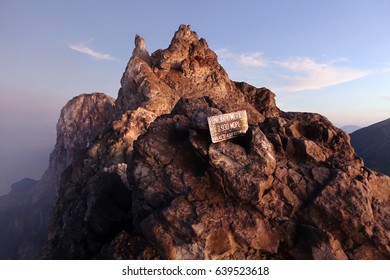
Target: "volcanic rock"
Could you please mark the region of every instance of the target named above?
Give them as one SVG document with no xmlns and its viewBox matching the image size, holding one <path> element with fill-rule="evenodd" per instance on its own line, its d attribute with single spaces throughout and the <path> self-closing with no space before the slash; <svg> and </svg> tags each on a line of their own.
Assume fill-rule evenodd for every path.
<svg viewBox="0 0 390 280">
<path fill-rule="evenodd" d="M 134 160 L 128 171 L 133 194 L 133 212 L 135 224 L 139 223 L 143 235 L 159 252 L 163 258 L 176 259 L 233 259 L 282 258 L 335 259 L 386 258 L 390 255 L 387 217 L 389 213 L 389 178 L 375 173 L 365 168 L 362 161 L 354 154 L 347 135 L 318 114 L 282 113 L 280 117 L 269 117 L 259 125 L 251 125 L 246 136 L 212 145 L 206 130 L 202 129 L 202 122 L 194 123 L 191 112 L 210 112 L 218 107 L 217 102 L 212 102 L 207 98 L 195 99 L 182 99 L 170 114 L 157 119 L 135 143 Z M 375 188 L 381 188 L 387 195 L 374 195 Z M 374 182 L 381 177 L 382 183 Z M 232 112 L 234 107 L 226 109 Z"/>
<path fill-rule="evenodd" d="M 102 134 L 113 119 L 114 111 L 114 106 L 115 100 L 103 93 L 94 93 L 92 94 L 83 94 L 76 97 L 69 101 L 65 107 L 61 111 L 60 117 L 57 124 L 57 139 L 54 151 L 51 155 L 51 159 L 54 163 L 62 171 L 73 161 L 75 154 L 79 151 L 85 150 L 95 138 Z"/>
<path fill-rule="evenodd" d="M 61 174 L 72 161 L 78 152 L 85 150 L 92 141 L 102 133 L 113 117 L 114 100 L 102 93 L 95 93 L 91 94 L 84 94 L 74 98 L 66 104 L 62 110 L 57 125 L 57 141 L 54 149 L 50 156 L 50 165 L 38 183 L 27 181 L 30 185 L 26 187 L 26 180 L 23 181 L 23 186 L 14 186 L 9 194 L 0 198 L 0 224 L 2 228 L 0 232 L 0 259 L 31 259 L 40 258 L 43 246 L 47 239 L 49 221 L 52 215 L 54 205 Z"/>
<path fill-rule="evenodd" d="M 390 178 L 366 168 L 351 146 L 349 136 L 320 115 L 311 113 L 283 112 L 276 106 L 274 93 L 266 88 L 257 88 L 246 83 L 231 81 L 205 40 L 201 38 L 186 25 L 181 25 L 167 49 L 156 51 L 149 56 L 144 39 L 137 34 L 135 41 L 135 47 L 121 80 L 121 85 L 114 109 L 108 105 L 110 113 L 99 128 L 86 127 L 85 132 L 89 141 L 81 144 L 69 137 L 57 141 L 62 146 L 74 147 L 74 152 L 56 152 L 62 161 L 70 164 L 62 174 L 55 206 L 43 255 L 47 259 L 385 259 L 389 258 Z M 207 123 L 207 116 L 245 110 L 248 116 L 249 129 L 245 135 L 218 143 L 212 143 Z M 72 123 L 73 116 L 64 119 L 64 123 Z"/>
</svg>

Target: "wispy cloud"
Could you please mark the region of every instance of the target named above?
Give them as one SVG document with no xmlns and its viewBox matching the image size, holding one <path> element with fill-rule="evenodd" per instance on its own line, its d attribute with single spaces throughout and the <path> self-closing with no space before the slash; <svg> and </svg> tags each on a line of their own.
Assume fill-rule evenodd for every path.
<svg viewBox="0 0 390 280">
<path fill-rule="evenodd" d="M 383 99 L 386 100 L 390 101 L 390 95 L 386 96 L 384 96 Z"/>
<path fill-rule="evenodd" d="M 87 55 L 99 60 L 114 60 L 114 56 L 113 58 L 110 54 L 105 54 L 97 52 L 88 47 L 87 47 L 85 43 L 81 43 L 79 44 L 69 44 L 68 47 L 73 50 Z"/>
<path fill-rule="evenodd" d="M 241 66 L 248 67 L 260 68 L 264 68 L 267 67 L 267 62 L 265 58 L 264 57 L 262 52 L 251 52 L 240 54 L 235 53 L 226 48 L 223 48 L 216 50 L 219 59 L 225 61 L 231 61 Z"/>
<path fill-rule="evenodd" d="M 241 65 L 246 66 L 258 68 L 264 68 L 268 66 L 266 61 L 263 55 L 263 53 L 259 52 L 251 52 L 253 53 L 240 54 L 238 60 Z"/>
<path fill-rule="evenodd" d="M 251 77 L 263 84 L 266 82 L 276 90 L 295 92 L 299 91 L 319 89 L 355 80 L 369 75 L 373 71 L 359 69 L 348 66 L 349 60 L 345 58 L 329 58 L 324 62 L 320 62 L 315 59 L 307 57 L 299 57 L 284 59 L 273 60 L 265 56 L 262 52 L 236 53 L 224 48 L 217 51 L 218 57 L 222 60 L 222 64 L 228 68 L 230 73 L 238 73 L 238 76 L 246 80 Z"/>
<path fill-rule="evenodd" d="M 319 89 L 334 85 L 343 83 L 358 79 L 369 75 L 372 71 L 351 68 L 337 65 L 338 60 L 334 60 L 322 63 L 317 62 L 310 58 L 295 58 L 276 62 L 280 67 L 290 71 L 289 76 L 285 78 L 285 85 L 280 88 L 281 90 L 290 91 L 300 91 L 312 89 Z"/>
<path fill-rule="evenodd" d="M 227 48 L 220 48 L 222 49 L 218 49 L 215 51 L 219 59 L 224 60 L 231 59 L 235 57 L 235 54 L 232 52 Z"/>
<path fill-rule="evenodd" d="M 385 73 L 386 73 L 390 72 L 390 63 L 386 62 L 388 63 L 383 63 L 384 67 L 383 69 L 382 67 L 382 72 Z"/>
</svg>

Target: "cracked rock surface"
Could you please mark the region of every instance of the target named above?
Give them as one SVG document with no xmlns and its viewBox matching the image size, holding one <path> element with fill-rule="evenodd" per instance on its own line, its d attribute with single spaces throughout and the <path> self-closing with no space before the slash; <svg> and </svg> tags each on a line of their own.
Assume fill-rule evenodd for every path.
<svg viewBox="0 0 390 280">
<path fill-rule="evenodd" d="M 344 259 L 390 259 L 390 178 L 367 169 L 351 147 L 348 135 L 334 126 L 323 116 L 311 113 L 283 112 L 276 106 L 274 93 L 266 88 L 257 88 L 246 83 L 232 81 L 218 62 L 217 55 L 209 48 L 205 39 L 201 38 L 186 25 L 180 25 L 168 48 L 149 54 L 144 39 L 137 34 L 134 50 L 121 80 L 121 86 L 111 115 L 112 119 L 84 149 L 77 152 L 62 175 L 43 257 L 49 259 Z M 249 129 L 245 135 L 215 144 L 211 142 L 207 121 L 207 116 L 245 110 L 248 116 Z"/>
</svg>

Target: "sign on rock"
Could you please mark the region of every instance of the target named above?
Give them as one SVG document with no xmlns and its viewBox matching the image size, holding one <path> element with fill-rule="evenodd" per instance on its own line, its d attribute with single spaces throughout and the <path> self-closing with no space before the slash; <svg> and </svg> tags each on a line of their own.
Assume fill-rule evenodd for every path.
<svg viewBox="0 0 390 280">
<path fill-rule="evenodd" d="M 225 114 L 212 116 L 208 117 L 208 123 L 212 141 L 214 143 L 220 142 L 229 139 L 245 134 L 248 128 L 248 123 L 246 110 L 239 111 Z"/>
</svg>

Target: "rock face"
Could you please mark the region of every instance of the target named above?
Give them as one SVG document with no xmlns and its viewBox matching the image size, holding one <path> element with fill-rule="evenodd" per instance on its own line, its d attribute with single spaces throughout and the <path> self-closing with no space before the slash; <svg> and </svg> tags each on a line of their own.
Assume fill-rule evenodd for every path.
<svg viewBox="0 0 390 280">
<path fill-rule="evenodd" d="M 324 117 L 314 114 L 292 113 L 281 113 L 279 117 L 268 117 L 261 123 L 252 125 L 247 135 L 234 140 L 213 144 L 200 119 L 193 116 L 199 112 L 211 112 L 218 109 L 218 103 L 208 98 L 181 99 L 170 115 L 158 118 L 136 142 L 134 161 L 128 170 L 133 194 L 133 210 L 134 220 L 147 240 L 156 248 L 163 258 L 176 259 L 205 259 L 288 258 L 331 259 L 388 258 L 390 252 L 388 227 L 389 201 L 389 179 L 364 168 L 361 159 L 357 158 L 349 144 L 348 136 L 330 124 Z M 235 111 L 233 105 L 221 112 Z M 377 189 L 384 192 L 380 195 L 375 194 Z"/>
<path fill-rule="evenodd" d="M 103 93 L 95 93 L 91 94 L 83 94 L 76 97 L 69 101 L 66 106 L 62 108 L 60 116 L 57 125 L 57 139 L 55 147 L 51 157 L 52 164 L 58 167 L 61 172 L 72 163 L 76 153 L 86 149 L 93 140 L 104 132 L 108 125 L 113 119 L 115 104 L 115 100 Z"/>
<path fill-rule="evenodd" d="M 351 147 L 348 135 L 334 126 L 324 117 L 317 114 L 281 112 L 276 106 L 273 93 L 265 88 L 256 88 L 243 82 L 232 82 L 219 64 L 215 53 L 185 24 L 175 34 L 169 47 L 149 54 L 143 39 L 137 34 L 133 54 L 122 77 L 116 105 L 116 119 L 108 132 L 92 143 L 87 151 L 74 161 L 64 172 L 45 250 L 45 258 L 83 259 L 88 258 L 139 259 L 371 259 L 385 259 L 390 257 L 389 237 L 390 193 L 390 178 L 367 169 Z M 207 116 L 246 109 L 250 128 L 244 136 L 212 145 L 207 124 Z"/>
<path fill-rule="evenodd" d="M 351 143 L 355 150 L 358 156 L 362 158 L 367 166 L 372 169 L 382 173 L 390 176 L 390 118 L 388 119 L 364 128 L 358 130 L 350 134 L 351 139 Z"/>
<path fill-rule="evenodd" d="M 43 258 L 49 259 L 385 259 L 389 258 L 390 178 L 367 169 L 354 152 L 347 134 L 335 127 L 324 117 L 318 114 L 282 112 L 275 104 L 274 93 L 265 88 L 256 88 L 246 83 L 231 81 L 218 62 L 216 54 L 185 24 L 175 34 L 169 47 L 149 54 L 143 39 L 137 34 L 135 41 L 135 48 L 121 80 L 121 85 L 112 115 L 115 120 L 98 129 L 93 127 L 88 133 L 97 137 L 87 145 L 72 141 L 72 137 L 57 142 L 75 147 L 74 152 L 58 152 L 59 158 L 70 164 L 62 174 Z M 208 116 L 240 110 L 247 110 L 249 128 L 246 135 L 215 144 L 211 142 L 207 121 Z M 72 117 L 64 118 L 64 123 L 72 123 Z"/>
<path fill-rule="evenodd" d="M 61 174 L 76 156 L 77 152 L 81 152 L 99 135 L 103 133 L 108 124 L 112 120 L 114 113 L 114 100 L 102 93 L 95 93 L 91 94 L 84 94 L 74 98 L 63 107 L 57 126 L 57 142 L 53 151 L 50 156 L 50 164 L 40 181 L 23 180 L 23 186 L 15 186 L 8 195 L 0 197 L 0 224 L 2 228 L 0 232 L 0 259 L 32 259 L 40 257 L 43 246 L 47 239 L 49 221 L 52 214 Z"/>
</svg>

